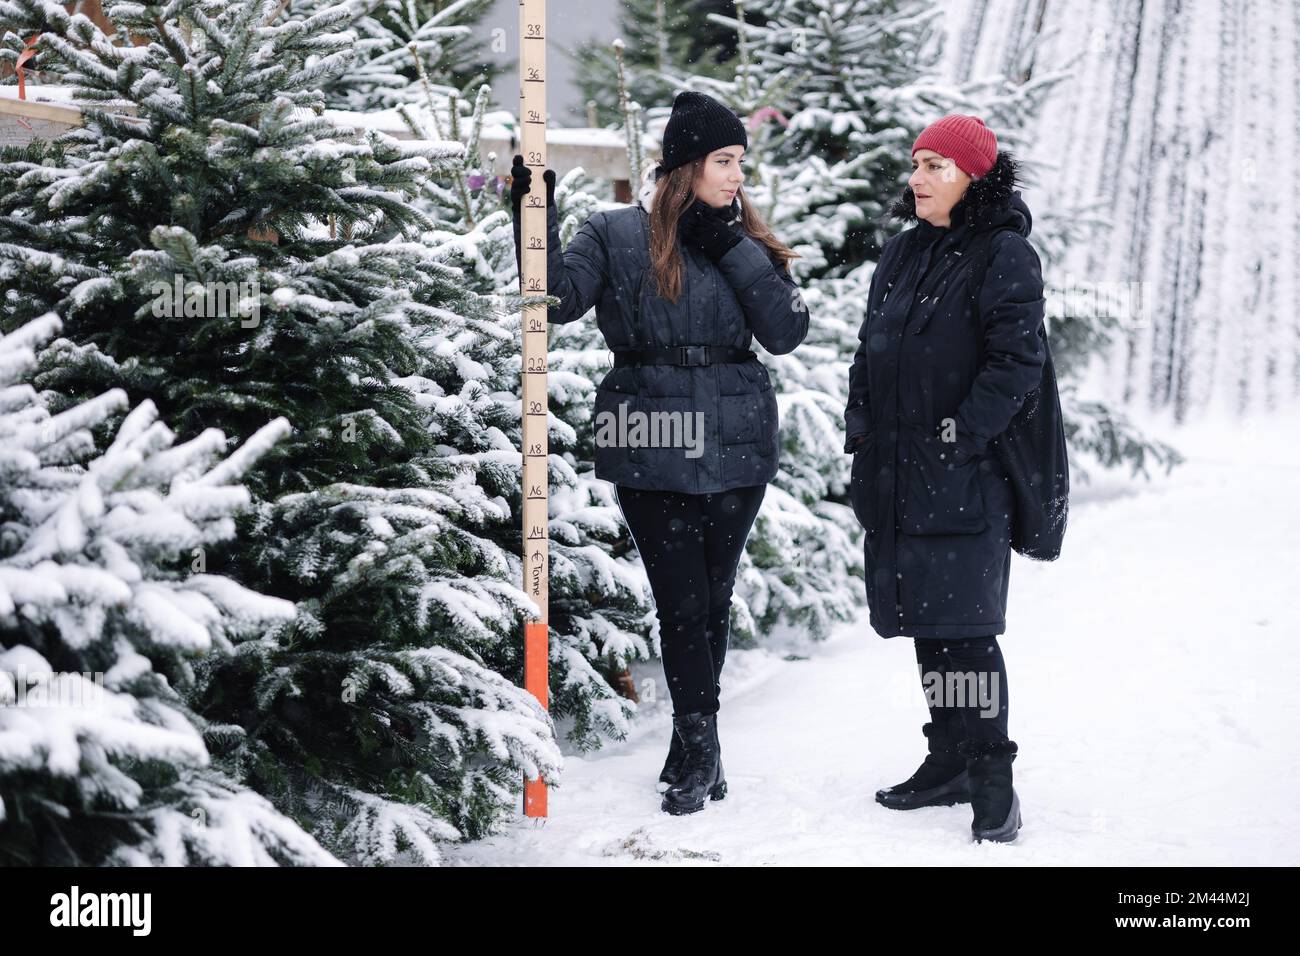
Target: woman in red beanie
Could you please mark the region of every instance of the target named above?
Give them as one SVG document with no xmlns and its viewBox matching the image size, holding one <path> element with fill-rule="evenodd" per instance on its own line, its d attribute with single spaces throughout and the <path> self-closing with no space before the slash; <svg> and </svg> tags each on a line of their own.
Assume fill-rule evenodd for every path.
<svg viewBox="0 0 1300 956">
<path fill-rule="evenodd" d="M 1010 768 L 1018 748 L 1008 737 L 1006 669 L 996 636 L 1005 631 L 1013 502 L 1007 474 L 988 446 L 1008 425 L 1041 377 L 1045 357 L 1043 285 L 1039 258 L 1028 241 L 1032 217 L 1016 190 L 1018 165 L 977 116 L 949 115 L 927 127 L 913 143 L 911 178 L 890 214 L 917 225 L 886 241 L 873 277 L 850 378 L 845 451 L 853 453 L 851 494 L 856 516 L 866 531 L 864 550 L 870 623 L 880 637 L 912 636 L 931 718 L 922 728 L 929 745 L 923 764 L 907 781 L 876 792 L 878 803 L 897 809 L 971 802 L 975 840 L 1014 840 L 1022 819 Z"/>
</svg>

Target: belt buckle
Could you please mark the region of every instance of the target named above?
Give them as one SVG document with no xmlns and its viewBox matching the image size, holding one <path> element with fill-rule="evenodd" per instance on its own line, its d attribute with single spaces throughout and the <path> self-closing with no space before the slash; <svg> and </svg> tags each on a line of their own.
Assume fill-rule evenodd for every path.
<svg viewBox="0 0 1300 956">
<path fill-rule="evenodd" d="M 682 365 L 703 365 L 708 364 L 707 358 L 707 346 L 690 345 L 681 347 L 682 361 Z M 700 353 L 701 361 L 691 361 L 691 355 L 694 351 Z"/>
</svg>

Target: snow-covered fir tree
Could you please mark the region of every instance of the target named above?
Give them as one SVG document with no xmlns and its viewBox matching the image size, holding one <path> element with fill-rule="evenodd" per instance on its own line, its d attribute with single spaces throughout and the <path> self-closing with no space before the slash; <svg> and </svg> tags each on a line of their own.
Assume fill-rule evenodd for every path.
<svg viewBox="0 0 1300 956">
<path fill-rule="evenodd" d="M 203 659 L 232 653 L 237 645 L 294 616 L 292 602 L 256 593 L 206 568 L 208 551 L 235 536 L 235 515 L 251 501 L 241 479 L 290 428 L 284 418 L 271 421 L 228 454 L 225 435 L 210 428 L 179 444 L 147 399 L 128 412 L 127 394 L 115 388 L 53 415 L 28 380 L 37 365 L 35 350 L 59 330 L 59 318 L 50 312 L 0 338 L 0 864 L 328 864 L 338 862 L 299 826 L 213 765 L 204 736 L 215 729 L 192 712 L 182 696 Z M 96 448 L 91 432 L 120 417 L 106 448 Z"/>
<path fill-rule="evenodd" d="M 439 841 L 483 834 L 515 799 L 523 774 L 557 780 L 560 761 L 552 720 L 520 683 L 522 622 L 530 613 L 518 551 L 493 539 L 513 518 L 506 490 L 518 485 L 519 452 L 508 436 L 520 411 L 476 363 L 509 340 L 491 301 L 467 288 L 462 243 L 420 241 L 437 224 L 410 202 L 431 173 L 460 165 L 461 145 L 398 142 L 382 134 L 339 129 L 321 116 L 321 85 L 352 62 L 341 10 L 298 21 L 273 2 L 182 0 L 161 7 L 116 3 L 105 10 L 120 30 L 148 43 L 123 47 L 54 3 L 3 0 L 0 15 L 41 36 L 40 52 L 82 101 L 111 101 L 111 108 L 85 110 L 85 129 L 0 162 L 0 273 L 9 292 L 0 307 L 6 330 L 50 309 L 63 317 L 68 343 L 46 351 L 38 383 L 72 402 L 114 386 L 153 401 L 183 439 L 215 426 L 238 437 L 281 415 L 295 428 L 248 482 L 258 498 L 237 539 L 208 557 L 214 566 L 250 587 L 294 601 L 297 615 L 200 669 L 193 707 L 230 731 L 210 744 L 219 762 L 349 862 L 437 861 Z M 225 288 L 241 308 L 214 306 L 213 292 Z M 478 442 L 466 451 L 444 440 L 469 434 Z"/>
<path fill-rule="evenodd" d="M 286 0 L 286 15 L 305 21 L 337 6 L 347 10 L 345 28 L 355 37 L 352 47 L 355 57 L 345 74 L 328 78 L 321 86 L 328 107 L 368 112 L 424 101 L 430 93 L 438 99 L 489 83 L 502 68 L 485 54 L 488 35 L 481 22 L 492 6 L 491 0 Z"/>
<path fill-rule="evenodd" d="M 620 82 L 629 82 L 625 95 L 644 106 L 670 104 L 682 78 L 729 77 L 730 71 L 726 64 L 735 56 L 735 33 L 728 26 L 715 22 L 712 14 L 729 13 L 733 5 L 729 0 L 696 0 L 688 5 L 662 0 L 620 0 L 616 28 L 619 39 L 616 51 L 603 41 L 586 40 L 578 44 L 569 56 L 576 68 L 575 81 L 582 93 L 585 115 L 557 118 L 564 125 L 584 125 L 592 119 L 601 128 L 622 123 L 623 106 L 620 96 Z"/>
</svg>

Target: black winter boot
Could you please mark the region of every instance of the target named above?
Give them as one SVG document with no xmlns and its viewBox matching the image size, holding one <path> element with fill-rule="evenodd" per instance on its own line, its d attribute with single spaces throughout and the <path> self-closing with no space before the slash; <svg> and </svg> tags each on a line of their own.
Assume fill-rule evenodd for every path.
<svg viewBox="0 0 1300 956">
<path fill-rule="evenodd" d="M 958 743 L 958 750 L 966 758 L 973 812 L 972 835 L 976 842 L 987 840 L 998 842 L 1009 842 L 1014 840 L 1022 823 L 1019 800 L 1012 784 L 1012 764 L 1018 751 L 1016 741 L 969 738 Z"/>
<path fill-rule="evenodd" d="M 926 722 L 921 729 L 928 740 L 929 752 L 920 767 L 907 781 L 876 791 L 875 799 L 885 807 L 906 810 L 929 806 L 948 806 L 969 801 L 968 778 L 965 758 L 957 752 L 957 739 L 945 724 Z"/>
<path fill-rule="evenodd" d="M 706 799 L 722 800 L 726 793 L 726 783 L 720 758 L 720 746 L 717 733 L 717 715 L 697 712 L 674 717 L 674 725 L 682 740 L 686 753 L 681 772 L 676 782 L 664 793 L 661 809 L 673 815 L 692 813 L 703 809 Z"/>
<path fill-rule="evenodd" d="M 677 781 L 681 774 L 683 764 L 685 757 L 685 749 L 675 726 L 671 730 L 670 747 L 658 781 L 661 786 L 657 786 L 658 792 L 663 792 Z"/>
</svg>

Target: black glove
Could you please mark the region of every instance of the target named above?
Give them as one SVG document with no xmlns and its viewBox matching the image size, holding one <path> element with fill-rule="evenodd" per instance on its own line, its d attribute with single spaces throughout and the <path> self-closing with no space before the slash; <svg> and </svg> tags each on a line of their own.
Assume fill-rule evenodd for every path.
<svg viewBox="0 0 1300 956">
<path fill-rule="evenodd" d="M 682 215 L 678 224 L 678 230 L 683 242 L 699 249 L 715 263 L 746 236 L 743 227 L 739 222 L 728 224 L 727 220 L 734 214 L 731 206 L 715 209 L 697 198 Z"/>
<path fill-rule="evenodd" d="M 522 154 L 515 154 L 511 171 L 510 194 L 512 211 L 515 251 L 518 272 L 522 273 L 522 236 L 521 213 L 522 197 L 531 191 L 531 170 L 524 163 Z M 555 205 L 554 196 L 556 176 L 549 168 L 544 171 L 543 178 L 547 188 L 547 207 Z"/>
<path fill-rule="evenodd" d="M 865 434 L 855 435 L 847 444 L 846 451 L 853 453 L 857 452 L 865 440 Z"/>
<path fill-rule="evenodd" d="M 525 165 L 523 156 L 517 153 L 512 161 L 510 193 L 513 213 L 518 218 L 521 209 L 522 197 L 531 192 L 531 169 Z M 547 206 L 555 206 L 555 172 L 549 168 L 544 171 L 543 177 L 547 188 Z"/>
</svg>

